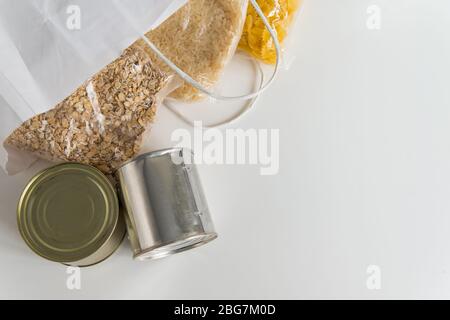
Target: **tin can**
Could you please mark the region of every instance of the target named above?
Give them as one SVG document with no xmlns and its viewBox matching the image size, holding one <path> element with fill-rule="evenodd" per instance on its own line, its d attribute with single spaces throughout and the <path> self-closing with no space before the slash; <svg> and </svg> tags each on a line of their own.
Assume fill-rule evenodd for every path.
<svg viewBox="0 0 450 320">
<path fill-rule="evenodd" d="M 124 221 L 119 209 L 119 201 L 115 188 L 105 175 L 95 168 L 85 165 L 68 163 L 55 166 L 43 171 L 35 176 L 26 187 L 20 199 L 18 206 L 18 225 L 20 233 L 27 244 L 34 252 L 46 259 L 68 265 L 83 267 L 96 264 L 108 258 L 120 245 L 124 237 L 126 230 Z"/>
<path fill-rule="evenodd" d="M 145 154 L 126 164 L 117 171 L 117 177 L 120 183 L 121 197 L 125 210 L 125 218 L 127 225 L 128 233 L 135 259 L 139 260 L 156 259 L 194 248 L 207 243 L 217 238 L 202 188 L 196 167 L 185 160 L 187 155 L 192 155 L 191 151 L 185 149 L 175 148 Z"/>
</svg>

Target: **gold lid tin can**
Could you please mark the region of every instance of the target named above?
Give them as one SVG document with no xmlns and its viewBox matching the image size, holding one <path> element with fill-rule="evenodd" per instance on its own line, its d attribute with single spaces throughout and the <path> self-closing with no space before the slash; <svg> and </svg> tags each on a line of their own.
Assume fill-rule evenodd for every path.
<svg viewBox="0 0 450 320">
<path fill-rule="evenodd" d="M 59 165 L 45 170 L 36 175 L 28 184 L 23 192 L 18 205 L 17 218 L 19 230 L 26 243 L 35 253 L 48 260 L 72 266 L 84 267 L 96 264 L 104 260 L 114 253 L 121 243 L 125 235 L 126 230 L 124 221 L 119 209 L 119 202 L 115 188 L 105 175 L 98 170 L 86 165 L 69 163 Z"/>
<path fill-rule="evenodd" d="M 195 165 L 185 162 L 186 156 L 193 158 L 191 151 L 186 149 L 173 148 L 142 155 L 118 169 L 116 174 L 120 184 L 120 192 L 124 208 L 128 234 L 135 258 L 141 261 L 161 258 L 200 246 L 213 240 L 217 237 L 197 171 Z"/>
</svg>

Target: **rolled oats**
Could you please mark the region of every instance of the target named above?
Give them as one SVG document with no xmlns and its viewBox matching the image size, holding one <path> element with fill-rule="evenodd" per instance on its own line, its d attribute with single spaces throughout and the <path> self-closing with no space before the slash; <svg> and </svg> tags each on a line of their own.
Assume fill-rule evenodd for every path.
<svg viewBox="0 0 450 320">
<path fill-rule="evenodd" d="M 36 116 L 27 121 L 7 138 L 5 145 L 23 151 L 31 152 L 42 158 L 53 161 L 68 161 L 93 165 L 108 174 L 112 173 L 116 168 L 136 155 L 139 151 L 143 134 L 155 118 L 157 104 L 160 92 L 169 85 L 169 77 L 154 65 L 146 54 L 137 48 L 129 48 L 119 58 L 99 72 L 53 109 L 45 113 Z"/>
</svg>

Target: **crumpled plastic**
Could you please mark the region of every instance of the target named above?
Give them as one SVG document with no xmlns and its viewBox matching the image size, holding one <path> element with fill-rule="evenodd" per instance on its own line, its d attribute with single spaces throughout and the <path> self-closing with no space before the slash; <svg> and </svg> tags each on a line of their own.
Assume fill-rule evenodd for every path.
<svg viewBox="0 0 450 320">
<path fill-rule="evenodd" d="M 16 128 L 39 115 L 44 125 L 47 115 L 43 115 L 56 105 L 55 111 L 70 108 L 67 102 L 77 91 L 89 89 L 89 82 L 85 79 L 94 79 L 93 84 L 96 92 L 96 80 L 106 66 L 120 56 L 138 37 L 139 32 L 146 32 L 155 28 L 185 4 L 187 0 L 46 0 L 21 1 L 9 0 L 0 0 L 0 87 L 0 115 L 1 127 Z M 11 174 L 21 171 L 34 161 L 36 156 L 64 161 L 70 160 L 77 150 L 72 142 L 70 148 L 65 147 L 58 151 L 54 149 L 51 157 L 45 152 L 22 153 L 17 151 L 28 149 L 16 140 L 8 139 L 7 149 L 0 147 L 1 166 Z M 163 85 L 157 99 L 168 93 L 170 85 Z M 3 142 L 12 131 L 1 130 L 0 138 Z M 142 98 L 157 100 L 152 93 Z M 97 123 L 90 123 L 89 127 L 95 132 Z M 38 136 L 40 140 L 48 138 L 49 132 L 45 132 L 44 136 Z M 126 17 L 133 17 L 133 25 L 128 24 Z M 27 136 L 33 136 L 37 132 L 31 131 Z M 62 155 L 73 149 L 66 158 Z M 142 115 L 138 113 L 135 118 L 141 119 Z M 115 94 L 110 89 L 106 93 Z M 153 102 L 151 110 L 155 112 Z M 136 141 L 140 139 L 139 135 L 135 137 Z M 105 143 L 100 139 L 99 144 Z"/>
</svg>

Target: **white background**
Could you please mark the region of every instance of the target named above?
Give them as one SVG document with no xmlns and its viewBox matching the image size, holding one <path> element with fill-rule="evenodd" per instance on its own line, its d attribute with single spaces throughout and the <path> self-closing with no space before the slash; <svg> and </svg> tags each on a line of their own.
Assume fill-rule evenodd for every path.
<svg viewBox="0 0 450 320">
<path fill-rule="evenodd" d="M 297 56 L 294 64 L 261 99 L 256 109 L 233 127 L 280 130 L 280 174 L 269 177 L 260 176 L 258 166 L 200 166 L 201 176 L 220 238 L 207 246 L 160 261 L 144 263 L 133 262 L 127 242 L 112 258 L 97 266 L 82 270 L 82 290 L 72 292 L 66 288 L 66 268 L 46 261 L 32 254 L 21 239 L 16 226 L 15 207 L 22 188 L 38 166 L 18 176 L 8 177 L 0 172 L 0 298 L 58 298 L 69 299 L 92 298 L 196 299 L 235 298 L 450 298 L 450 89 L 450 37 L 449 2 L 444 0 L 339 0 L 307 0 L 297 27 L 290 51 Z M 163 107 L 155 131 L 155 138 L 166 136 L 181 123 Z M 382 23 L 380 31 L 366 28 L 367 9 L 372 3 L 381 7 Z M 378 265 L 381 269 L 381 290 L 369 290 L 366 285 L 368 265 Z M 217 106 L 216 118 L 225 113 L 223 106 Z M 216 106 L 210 106 L 204 116 L 210 116 Z"/>
</svg>

